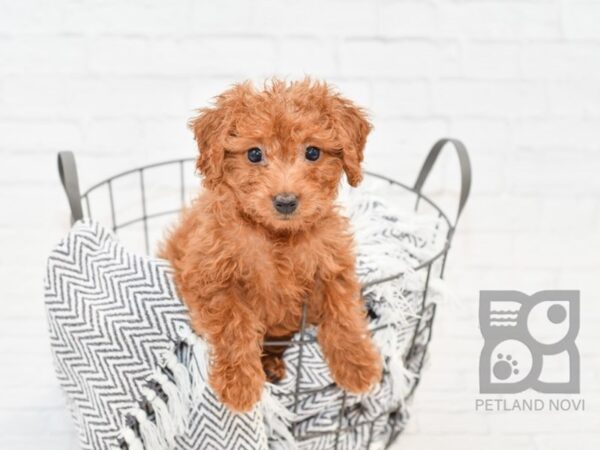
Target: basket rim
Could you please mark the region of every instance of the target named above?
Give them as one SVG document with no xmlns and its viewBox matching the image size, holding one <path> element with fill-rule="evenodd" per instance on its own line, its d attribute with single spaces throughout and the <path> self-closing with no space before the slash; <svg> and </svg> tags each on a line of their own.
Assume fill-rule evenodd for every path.
<svg viewBox="0 0 600 450">
<path fill-rule="evenodd" d="M 411 268 L 416 271 L 432 265 L 436 261 L 444 256 L 449 250 L 454 228 L 454 226 L 444 211 L 430 198 L 415 188 L 408 185 L 391 177 L 367 170 L 362 171 L 367 176 L 379 179 L 388 183 L 399 187 L 416 195 L 416 200 L 415 209 L 416 211 L 420 200 L 424 201 L 438 213 L 438 218 L 443 220 L 448 227 L 448 232 L 445 238 L 444 244 L 439 251 L 426 260 Z M 136 173 L 141 173 L 147 170 L 168 165 L 177 164 L 181 166 L 186 163 L 194 162 L 196 158 L 190 157 L 186 157 L 156 162 L 122 171 L 92 185 L 84 193 L 80 195 L 80 199 L 85 199 L 89 209 L 89 195 L 96 190 L 106 185 L 110 185 L 115 180 Z M 117 228 L 120 229 L 145 220 L 171 214 L 176 214 L 180 208 L 147 215 L 121 223 Z M 362 284 L 362 290 L 375 285 L 395 280 L 403 276 L 405 272 L 402 271 L 377 279 Z"/>
</svg>

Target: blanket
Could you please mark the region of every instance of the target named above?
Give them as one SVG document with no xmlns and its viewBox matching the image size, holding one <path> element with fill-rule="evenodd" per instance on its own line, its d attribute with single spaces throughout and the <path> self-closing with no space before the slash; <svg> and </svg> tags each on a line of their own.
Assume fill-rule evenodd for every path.
<svg viewBox="0 0 600 450">
<path fill-rule="evenodd" d="M 94 450 L 116 448 L 135 450 L 194 449 L 326 449 L 335 447 L 341 449 L 382 448 L 402 429 L 408 417 L 406 398 L 418 374 L 407 362 L 409 349 L 421 320 L 426 272 L 413 269 L 439 251 L 438 224 L 436 220 L 397 212 L 383 201 L 370 195 L 352 199 L 345 209 L 352 222 L 356 237 L 357 273 L 364 287 L 363 295 L 369 315 L 371 331 L 384 359 L 384 375 L 380 384 L 367 394 L 356 395 L 343 391 L 335 385 L 316 339 L 316 330 L 311 327 L 297 334 L 284 354 L 287 371 L 283 380 L 276 384 L 267 383 L 260 403 L 248 414 L 235 414 L 221 404 L 207 381 L 210 359 L 210 346 L 191 331 L 185 306 L 177 296 L 170 266 L 166 261 L 133 253 L 101 224 L 88 220 L 78 221 L 49 255 L 45 283 L 45 297 L 52 350 L 57 374 L 79 433 L 81 448 Z M 439 300 L 444 294 L 443 285 L 431 275 L 427 303 Z"/>
</svg>

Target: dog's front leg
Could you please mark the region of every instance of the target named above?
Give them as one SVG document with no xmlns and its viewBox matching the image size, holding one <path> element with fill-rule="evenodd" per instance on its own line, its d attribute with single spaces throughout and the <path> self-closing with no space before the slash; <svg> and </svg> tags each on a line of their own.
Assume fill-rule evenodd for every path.
<svg viewBox="0 0 600 450">
<path fill-rule="evenodd" d="M 323 286 L 322 311 L 318 334 L 318 339 L 334 379 L 339 386 L 351 392 L 358 393 L 366 392 L 380 381 L 382 369 L 381 358 L 372 340 L 367 327 L 366 317 L 360 296 L 359 285 L 352 271 L 348 270 L 331 280 L 324 282 Z"/>
<path fill-rule="evenodd" d="M 261 363 L 262 344 L 264 329 L 253 310 L 245 304 L 238 289 L 231 289 L 215 295 L 192 316 L 192 325 L 196 331 L 205 336 L 212 347 L 209 381 L 221 401 L 235 411 L 242 412 L 249 411 L 260 400 L 265 380 L 265 376 Z"/>
</svg>

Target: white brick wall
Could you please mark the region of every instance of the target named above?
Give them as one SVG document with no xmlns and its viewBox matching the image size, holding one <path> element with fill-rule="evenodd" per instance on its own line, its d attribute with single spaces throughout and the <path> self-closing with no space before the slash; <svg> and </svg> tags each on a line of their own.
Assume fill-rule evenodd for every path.
<svg viewBox="0 0 600 450">
<path fill-rule="evenodd" d="M 572 0 L 308 0 L 198 1 L 0 0 L 0 243 L 0 285 L 3 301 L 0 319 L 0 449 L 76 449 L 71 426 L 54 379 L 46 339 L 41 284 L 45 254 L 68 227 L 67 207 L 55 173 L 55 151 L 68 148 L 76 150 L 84 186 L 122 169 L 145 162 L 194 153 L 194 145 L 185 124 L 192 112 L 233 81 L 277 75 L 293 78 L 308 74 L 328 79 L 371 110 L 375 128 L 367 153 L 367 167 L 411 182 L 426 151 L 435 138 L 449 134 L 463 139 L 470 149 L 474 171 L 473 192 L 449 261 L 448 276 L 458 297 L 456 304 L 441 308 L 436 326 L 431 363 L 416 398 L 414 418 L 398 449 L 507 449 L 564 450 L 576 443 L 581 450 L 600 448 L 600 352 L 598 348 L 600 309 L 596 288 L 600 266 L 600 145 L 597 135 L 600 115 L 600 2 Z M 477 324 L 477 291 L 488 288 L 536 290 L 558 288 L 582 289 L 583 313 L 580 343 L 586 413 L 509 414 L 475 413 L 473 405 L 477 390 L 477 358 L 481 342 Z M 455 159 L 446 156 L 428 187 L 437 194 L 456 194 Z"/>
</svg>

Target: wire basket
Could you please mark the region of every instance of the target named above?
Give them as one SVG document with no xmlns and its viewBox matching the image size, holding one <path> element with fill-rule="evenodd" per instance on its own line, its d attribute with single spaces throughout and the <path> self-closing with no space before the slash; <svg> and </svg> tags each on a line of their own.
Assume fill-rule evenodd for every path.
<svg viewBox="0 0 600 450">
<path fill-rule="evenodd" d="M 93 185 L 81 194 L 74 156 L 72 152 L 61 152 L 58 156 L 59 175 L 69 201 L 72 223 L 85 217 L 111 225 L 112 230 L 124 241 L 147 254 L 152 253 L 155 243 L 159 241 L 166 227 L 198 191 L 198 178 L 187 175 L 194 173 L 194 159 L 190 158 L 165 161 L 136 168 L 119 173 Z M 430 150 L 419 172 L 414 185 L 410 186 L 377 173 L 365 172 L 365 181 L 372 180 L 395 200 L 421 213 L 423 209 L 428 209 L 427 213 L 436 215 L 442 225 L 437 231 L 441 237 L 441 245 L 434 255 L 413 268 L 425 274 L 423 289 L 419 291 L 419 312 L 408 349 L 403 356 L 405 367 L 418 376 L 411 378 L 406 401 L 411 399 L 418 385 L 432 335 L 432 326 L 436 311 L 436 304 L 428 300 L 428 291 L 431 279 L 443 277 L 447 256 L 457 223 L 468 199 L 471 183 L 471 167 L 466 147 L 457 139 L 440 139 Z M 421 191 L 441 151 L 449 142 L 457 152 L 460 168 L 461 184 L 457 212 L 453 222 L 438 205 Z M 405 409 L 399 408 L 383 413 L 373 420 L 351 425 L 345 424 L 340 420 L 336 430 L 319 432 L 319 434 L 335 434 L 335 447 L 337 450 L 339 434 L 360 427 L 369 429 L 367 449 L 371 446 L 374 422 L 387 414 L 391 428 L 386 448 L 394 441 L 403 430 L 405 419 Z M 299 329 L 300 338 L 288 341 L 265 341 L 264 346 L 286 346 L 303 345 L 315 340 L 305 334 L 307 308 L 305 304 Z M 315 394 L 314 390 L 302 391 L 297 384 L 294 394 L 295 405 L 306 394 Z M 384 283 L 403 276 L 402 272 L 369 283 Z M 302 346 L 299 351 L 296 373 L 300 373 L 302 365 Z M 340 418 L 344 408 L 343 397 Z"/>
</svg>

